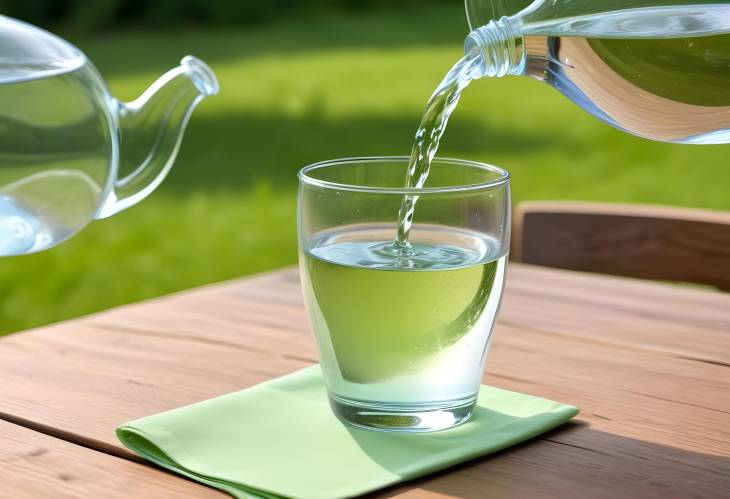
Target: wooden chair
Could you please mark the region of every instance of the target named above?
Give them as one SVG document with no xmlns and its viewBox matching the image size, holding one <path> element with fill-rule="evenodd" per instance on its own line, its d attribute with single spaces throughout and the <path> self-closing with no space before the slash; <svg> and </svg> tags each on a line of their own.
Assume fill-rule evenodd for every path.
<svg viewBox="0 0 730 499">
<path fill-rule="evenodd" d="M 730 291 L 730 212 L 640 205 L 569 202 L 526 202 L 517 206 L 512 238 L 511 260 L 552 267 L 649 279 L 688 282 L 710 285 Z"/>
</svg>

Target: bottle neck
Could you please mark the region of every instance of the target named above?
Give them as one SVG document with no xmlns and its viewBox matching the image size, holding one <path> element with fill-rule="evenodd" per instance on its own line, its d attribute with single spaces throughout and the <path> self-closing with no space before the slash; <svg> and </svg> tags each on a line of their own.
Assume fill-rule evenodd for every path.
<svg viewBox="0 0 730 499">
<path fill-rule="evenodd" d="M 510 18 L 505 16 L 497 20 L 493 20 L 481 27 L 474 29 L 467 37 L 465 41 L 465 52 L 468 56 L 481 58 L 480 77 L 501 77 L 507 75 L 519 75 L 524 74 L 526 65 L 526 57 L 524 40 L 521 31 Z"/>
</svg>

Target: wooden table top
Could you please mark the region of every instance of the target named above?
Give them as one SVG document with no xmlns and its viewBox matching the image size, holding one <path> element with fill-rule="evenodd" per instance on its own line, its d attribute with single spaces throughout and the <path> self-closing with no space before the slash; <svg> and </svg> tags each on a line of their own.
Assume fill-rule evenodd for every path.
<svg viewBox="0 0 730 499">
<path fill-rule="evenodd" d="M 381 497 L 558 497 L 728 497 L 730 493 L 730 294 L 633 280 L 512 264 L 484 379 L 485 383 L 581 406 L 581 412 L 574 422 L 519 446 L 422 479 L 381 491 Z M 117 442 L 113 428 L 129 420 L 245 388 L 317 362 L 303 307 L 297 271 L 292 268 L 189 291 L 10 336 L 0 340 L 0 497 L 227 497 L 223 494 L 149 466 Z"/>
</svg>

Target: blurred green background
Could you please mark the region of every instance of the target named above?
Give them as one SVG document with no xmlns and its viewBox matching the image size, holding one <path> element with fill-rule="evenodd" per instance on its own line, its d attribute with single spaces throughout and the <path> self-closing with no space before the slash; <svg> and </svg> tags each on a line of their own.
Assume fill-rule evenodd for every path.
<svg viewBox="0 0 730 499">
<path fill-rule="evenodd" d="M 423 108 L 434 86 L 460 55 L 467 28 L 461 0 L 366 2 L 338 0 L 216 2 L 196 0 L 100 0 L 96 2 L 27 0 L 0 4 L 3 12 L 54 30 L 84 50 L 99 69 L 117 98 L 130 101 L 188 52 L 210 63 L 220 79 L 221 94 L 202 103 L 192 118 L 176 164 L 165 183 L 146 201 L 112 218 L 94 223 L 69 242 L 41 254 L 0 259 L 0 334 L 36 326 L 175 291 L 295 263 L 297 258 L 295 224 L 297 170 L 309 162 L 344 156 L 407 154 Z M 730 209 L 728 147 L 719 146 L 687 146 L 653 143 L 621 133 L 587 115 L 553 89 L 525 78 L 477 81 L 466 91 L 445 135 L 440 154 L 495 163 L 512 171 L 514 202 L 530 199 L 569 199 L 649 203 Z"/>
</svg>

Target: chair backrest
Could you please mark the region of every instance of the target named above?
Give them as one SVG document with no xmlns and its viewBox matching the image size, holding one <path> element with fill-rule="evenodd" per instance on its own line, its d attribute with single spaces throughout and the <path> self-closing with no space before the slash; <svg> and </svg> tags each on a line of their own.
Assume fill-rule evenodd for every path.
<svg viewBox="0 0 730 499">
<path fill-rule="evenodd" d="M 730 291 L 730 212 L 640 205 L 540 201 L 523 203 L 517 207 L 513 229 L 511 259 L 537 265 L 641 278 L 706 284 Z"/>
</svg>

